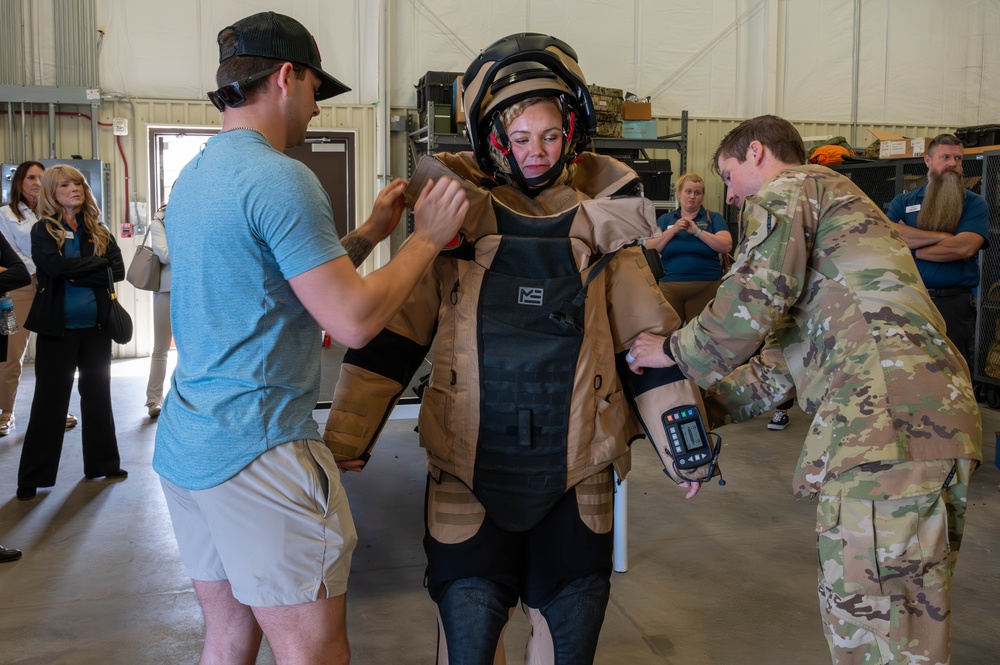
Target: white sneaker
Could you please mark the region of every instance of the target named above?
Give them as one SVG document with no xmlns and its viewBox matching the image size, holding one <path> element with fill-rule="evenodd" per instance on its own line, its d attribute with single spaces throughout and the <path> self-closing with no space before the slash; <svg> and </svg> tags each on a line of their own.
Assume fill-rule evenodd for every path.
<svg viewBox="0 0 1000 665">
<path fill-rule="evenodd" d="M 155 419 L 160 415 L 161 411 L 161 404 L 152 404 L 147 406 L 148 415 L 150 419 Z"/>
<path fill-rule="evenodd" d="M 9 434 L 9 432 L 15 428 L 15 420 L 13 412 L 6 411 L 0 414 L 0 436 L 5 436 Z"/>
<path fill-rule="evenodd" d="M 77 425 L 78 421 L 77 417 L 72 414 L 67 414 L 66 418 L 65 429 L 67 430 L 71 429 Z"/>
<path fill-rule="evenodd" d="M 771 420 L 768 422 L 767 427 L 770 430 L 784 430 L 789 423 L 789 418 L 785 411 L 776 410 Z"/>
</svg>

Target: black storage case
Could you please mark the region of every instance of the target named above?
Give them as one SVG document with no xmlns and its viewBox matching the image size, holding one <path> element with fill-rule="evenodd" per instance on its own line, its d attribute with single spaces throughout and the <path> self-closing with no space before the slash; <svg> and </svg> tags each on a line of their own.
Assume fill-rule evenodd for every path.
<svg viewBox="0 0 1000 665">
<path fill-rule="evenodd" d="M 671 163 L 669 159 L 632 159 L 627 161 L 641 179 L 645 198 L 655 201 L 666 201 L 671 199 L 671 182 L 672 176 Z"/>
<path fill-rule="evenodd" d="M 417 101 L 419 121 L 421 126 L 428 126 L 427 109 L 427 102 L 447 105 L 454 118 L 454 111 L 452 107 L 453 95 L 453 82 L 462 72 L 451 72 L 427 71 L 419 80 L 417 87 Z"/>
<path fill-rule="evenodd" d="M 963 143 L 964 147 L 968 148 L 982 146 L 1000 145 L 1000 124 L 989 124 L 985 125 L 973 126 L 957 129 L 955 134 Z"/>
</svg>

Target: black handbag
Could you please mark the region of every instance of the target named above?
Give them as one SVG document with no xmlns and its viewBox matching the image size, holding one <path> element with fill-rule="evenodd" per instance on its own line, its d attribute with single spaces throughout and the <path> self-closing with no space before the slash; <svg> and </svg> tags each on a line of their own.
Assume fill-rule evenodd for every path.
<svg viewBox="0 0 1000 665">
<path fill-rule="evenodd" d="M 108 277 L 108 292 L 110 301 L 107 319 L 105 326 L 114 342 L 121 344 L 126 344 L 131 341 L 133 334 L 133 323 L 130 316 L 118 300 L 115 290 L 112 271 L 109 265 L 107 269 Z"/>
</svg>

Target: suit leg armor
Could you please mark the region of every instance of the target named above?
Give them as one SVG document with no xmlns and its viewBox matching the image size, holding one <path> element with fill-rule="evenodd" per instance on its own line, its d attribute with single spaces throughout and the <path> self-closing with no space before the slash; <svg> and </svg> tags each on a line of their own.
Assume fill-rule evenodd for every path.
<svg viewBox="0 0 1000 665">
<path fill-rule="evenodd" d="M 533 608 L 523 603 L 523 609 L 532 627 L 531 634 L 526 650 L 526 665 L 575 665 L 593 662 L 610 592 L 610 576 L 601 572 L 573 580 L 561 588 L 552 599 L 539 608 Z"/>
<path fill-rule="evenodd" d="M 447 583 L 439 591 L 437 598 L 439 625 L 438 665 L 494 665 L 499 657 L 499 664 L 504 664 L 502 634 L 517 599 L 517 590 L 484 578 L 470 577 Z"/>
<path fill-rule="evenodd" d="M 604 470 L 591 483 L 585 482 L 566 493 L 536 527 L 524 532 L 504 531 L 490 519 L 469 489 L 450 474 L 442 473 L 439 481 L 429 477 L 427 493 L 427 529 L 424 540 L 428 563 L 428 591 L 438 607 L 440 624 L 439 663 L 493 663 L 509 613 L 521 597 L 534 630 L 529 652 L 537 654 L 532 663 L 584 664 L 592 662 L 609 595 L 613 537 L 610 530 L 598 533 L 592 529 L 593 516 L 610 514 L 611 492 L 604 492 L 611 470 Z M 610 521 L 603 518 L 596 523 L 610 528 Z"/>
</svg>

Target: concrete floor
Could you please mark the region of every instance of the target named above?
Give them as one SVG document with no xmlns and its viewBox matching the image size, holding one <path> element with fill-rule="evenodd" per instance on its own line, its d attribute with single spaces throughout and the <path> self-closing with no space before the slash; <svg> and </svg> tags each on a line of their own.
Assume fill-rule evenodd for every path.
<svg viewBox="0 0 1000 665">
<path fill-rule="evenodd" d="M 814 505 L 792 499 L 789 481 L 808 422 L 804 414 L 793 410 L 791 425 L 783 432 L 768 432 L 762 420 L 721 429 L 726 487 L 710 485 L 690 503 L 667 481 L 647 443 L 637 443 L 634 468 L 629 478 L 628 573 L 614 575 L 612 596 L 599 646 L 598 664 L 752 665 L 829 663 L 815 596 Z M 189 580 L 184 575 L 157 479 L 150 466 L 155 427 L 145 416 L 144 391 L 148 360 L 115 361 L 113 391 L 123 465 L 131 475 L 122 483 L 82 479 L 79 428 L 67 433 L 57 486 L 24 503 L 14 499 L 17 465 L 33 389 L 32 367 L 27 366 L 20 393 L 18 428 L 0 442 L 0 543 L 24 550 L 22 561 L 0 565 L 0 664 L 153 664 L 198 662 L 202 618 Z M 436 637 L 433 607 L 422 587 L 424 556 L 421 548 L 424 465 L 411 420 L 391 421 L 365 473 L 345 477 L 360 536 L 349 589 L 349 629 L 355 664 L 432 664 Z M 955 582 L 953 652 L 955 665 L 997 665 L 1000 649 L 995 633 L 1000 595 L 1000 472 L 994 464 L 994 432 L 1000 429 L 1000 412 L 983 408 L 987 461 L 974 477 L 968 528 Z M 518 611 L 506 636 L 510 664 L 520 663 L 527 625 Z M 274 663 L 265 645 L 257 663 Z"/>
</svg>

